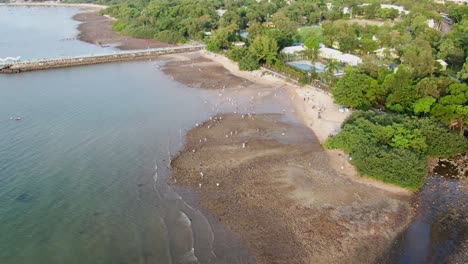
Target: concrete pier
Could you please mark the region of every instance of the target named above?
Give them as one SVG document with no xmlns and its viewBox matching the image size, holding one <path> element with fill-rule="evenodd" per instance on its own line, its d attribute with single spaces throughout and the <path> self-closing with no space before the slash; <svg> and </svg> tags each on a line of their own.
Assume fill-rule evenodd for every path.
<svg viewBox="0 0 468 264">
<path fill-rule="evenodd" d="M 59 68 L 79 66 L 106 63 L 128 61 L 143 60 L 167 54 L 181 53 L 195 51 L 204 49 L 205 45 L 187 45 L 185 46 L 180 46 L 161 48 L 149 49 L 141 50 L 119 51 L 111 53 L 92 55 L 88 55 L 64 58 L 40 60 L 36 60 L 14 63 L 0 64 L 0 72 L 5 74 L 52 69 Z"/>
</svg>

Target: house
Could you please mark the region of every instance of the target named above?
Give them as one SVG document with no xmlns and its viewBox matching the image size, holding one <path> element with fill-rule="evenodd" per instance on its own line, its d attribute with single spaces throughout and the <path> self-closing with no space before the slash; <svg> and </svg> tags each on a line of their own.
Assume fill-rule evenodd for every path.
<svg viewBox="0 0 468 264">
<path fill-rule="evenodd" d="M 290 46 L 283 48 L 281 51 L 282 53 L 290 55 L 296 54 L 300 52 L 304 51 L 307 49 L 303 46 Z"/>
<path fill-rule="evenodd" d="M 276 26 L 273 22 L 269 21 L 271 22 L 266 22 L 262 23 L 263 26 L 267 28 L 276 28 Z"/>
<path fill-rule="evenodd" d="M 410 12 L 411 11 L 405 10 L 403 6 L 392 5 L 388 4 L 381 4 L 380 8 L 392 8 L 398 10 L 400 14 L 409 14 Z"/>
<path fill-rule="evenodd" d="M 353 66 L 356 66 L 361 63 L 362 63 L 362 59 L 359 57 L 355 55 L 349 54 L 342 54 L 342 55 L 338 57 L 338 62 L 339 60 L 342 64 L 343 63 Z"/>
<path fill-rule="evenodd" d="M 335 49 L 324 47 L 326 46 L 323 46 L 319 48 L 319 56 L 326 59 L 334 60 L 338 60 L 338 57 L 342 55 L 343 53 L 340 51 Z"/>
<path fill-rule="evenodd" d="M 388 56 L 390 58 L 394 58 L 394 59 L 399 57 L 397 53 L 396 49 L 392 48 L 393 49 L 385 48 L 381 48 L 374 51 L 375 55 L 380 58 L 384 58 Z"/>
<path fill-rule="evenodd" d="M 227 10 L 223 9 L 220 9 L 216 10 L 216 12 L 220 18 L 221 17 L 222 17 Z"/>
<path fill-rule="evenodd" d="M 241 47 L 245 46 L 245 42 L 239 41 L 238 42 L 234 42 L 233 45 L 237 47 Z"/>
<path fill-rule="evenodd" d="M 468 0 L 446 0 L 452 2 L 459 5 L 468 5 Z"/>
<path fill-rule="evenodd" d="M 331 60 L 336 60 L 342 63 L 347 64 L 352 66 L 356 66 L 361 63 L 362 63 L 362 59 L 359 57 L 355 55 L 344 53 L 341 52 L 341 51 L 323 46 L 319 49 L 319 57 Z"/>
<path fill-rule="evenodd" d="M 440 65 L 442 70 L 446 70 L 448 65 L 448 63 L 441 59 L 439 59 L 435 61 L 438 62 Z"/>
<path fill-rule="evenodd" d="M 431 28 L 437 29 L 438 27 L 437 23 L 433 20 L 435 19 L 430 19 L 428 20 L 427 21 L 427 25 Z"/>
</svg>

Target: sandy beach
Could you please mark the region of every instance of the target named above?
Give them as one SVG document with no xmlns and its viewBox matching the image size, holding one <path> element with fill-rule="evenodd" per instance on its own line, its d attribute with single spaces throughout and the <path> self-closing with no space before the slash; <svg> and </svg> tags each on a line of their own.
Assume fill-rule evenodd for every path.
<svg viewBox="0 0 468 264">
<path fill-rule="evenodd" d="M 349 113 L 341 113 L 328 93 L 313 87 L 298 87 L 262 71 L 242 72 L 237 69 L 237 65 L 221 55 L 203 51 L 164 57 L 167 61 L 162 71 L 179 81 L 191 87 L 204 89 L 214 94 L 245 93 L 254 101 L 263 93 L 278 93 L 281 89 L 287 92 L 286 100 L 291 100 L 293 108 L 285 111 L 293 112 L 298 123 L 286 121 L 283 114 L 257 114 L 243 110 L 218 115 L 188 131 L 185 149 L 172 161 L 173 180 L 176 184 L 191 189 L 200 195 L 200 205 L 214 215 L 218 221 L 242 237 L 255 256 L 257 263 L 375 263 L 391 245 L 393 239 L 402 231 L 412 218 L 412 210 L 409 204 L 412 193 L 399 189 L 357 178 L 352 167 L 341 152 L 324 150 L 321 143 L 336 130 Z M 314 105 L 322 108 L 321 117 L 317 115 L 318 109 Z"/>
</svg>

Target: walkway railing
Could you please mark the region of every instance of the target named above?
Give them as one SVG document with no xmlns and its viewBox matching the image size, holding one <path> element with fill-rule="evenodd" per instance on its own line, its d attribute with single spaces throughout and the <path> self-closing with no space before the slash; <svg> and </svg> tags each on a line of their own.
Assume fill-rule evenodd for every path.
<svg viewBox="0 0 468 264">
<path fill-rule="evenodd" d="M 166 52 L 171 53 L 183 52 L 191 50 L 198 50 L 202 49 L 206 46 L 201 44 L 199 45 L 188 45 L 171 47 L 157 48 L 135 50 L 121 51 L 110 52 L 97 54 L 83 55 L 64 57 L 59 58 L 41 59 L 36 59 L 17 62 L 5 61 L 0 61 L 0 69 L 5 66 L 20 67 L 23 65 L 28 65 L 46 63 L 64 62 L 79 61 L 82 59 L 102 58 L 106 58 L 118 56 L 133 55 L 143 56 L 147 55 L 150 56 L 155 54 L 162 53 Z"/>
</svg>

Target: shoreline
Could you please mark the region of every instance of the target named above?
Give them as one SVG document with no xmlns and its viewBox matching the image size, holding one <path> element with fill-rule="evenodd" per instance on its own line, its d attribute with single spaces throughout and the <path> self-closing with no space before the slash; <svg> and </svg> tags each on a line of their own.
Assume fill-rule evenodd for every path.
<svg viewBox="0 0 468 264">
<path fill-rule="evenodd" d="M 107 9 L 107 6 L 103 5 L 84 3 L 67 3 L 47 2 L 24 2 L 22 3 L 0 3 L 0 6 L 55 6 L 74 7 L 87 8 L 97 10 Z"/>
<path fill-rule="evenodd" d="M 222 55 L 203 50 L 200 55 L 221 64 L 230 72 L 235 75 L 249 80 L 253 82 L 259 82 L 269 84 L 276 82 L 282 82 L 286 87 L 295 108 L 296 115 L 315 135 L 319 140 L 322 145 L 328 137 L 338 129 L 344 121 L 352 112 L 344 113 L 339 112 L 339 106 L 334 103 L 330 93 L 319 88 L 309 85 L 301 87 L 299 85 L 290 83 L 283 79 L 269 74 L 262 74 L 268 69 L 262 69 L 250 72 L 240 71 L 237 64 L 226 57 Z M 386 183 L 363 176 L 359 176 L 354 166 L 347 161 L 347 156 L 342 150 L 332 150 L 324 149 L 329 156 L 332 162 L 331 166 L 337 171 L 341 170 L 343 174 L 349 177 L 354 181 L 398 194 L 411 196 L 414 192 L 397 186 Z M 320 119 L 318 117 L 318 108 L 323 108 Z"/>
<path fill-rule="evenodd" d="M 99 9 L 90 9 L 88 10 L 84 10 L 75 15 L 72 19 L 81 23 L 77 27 L 79 32 L 78 39 L 85 42 L 98 45 L 102 47 L 114 47 L 121 50 L 127 50 L 153 48 L 170 47 L 177 46 L 151 39 L 136 38 L 119 34 L 112 28 L 115 21 L 115 18 L 106 15 L 102 16 L 98 14 Z"/>
<path fill-rule="evenodd" d="M 337 151 L 324 150 L 321 143 L 337 124 L 326 118 L 344 118 L 335 106 L 329 106 L 319 123 L 313 117 L 308 124 L 301 119 L 299 106 L 310 107 L 311 101 L 305 103 L 298 90 L 313 88 L 299 88 L 274 76 L 264 74 L 263 70 L 251 72 L 242 72 L 237 69 L 237 65 L 221 55 L 203 51 L 166 56 L 167 61 L 162 70 L 176 81 L 191 87 L 204 90 L 208 93 L 233 103 L 231 108 L 217 110 L 217 115 L 188 131 L 184 148 L 172 161 L 172 178 L 176 185 L 191 190 L 200 196 L 200 206 L 211 214 L 228 229 L 241 236 L 255 256 L 258 263 L 339 263 L 351 258 L 356 261 L 377 259 L 386 251 L 392 240 L 412 221 L 411 193 L 367 182 L 358 182 L 341 170 L 343 156 Z M 271 98 L 283 92 L 282 100 L 291 101 L 291 108 L 285 108 L 281 114 L 281 106 L 277 106 L 278 114 L 263 114 L 244 108 L 237 95 L 242 94 L 251 98 L 253 104 L 262 104 L 264 98 Z M 330 95 L 314 88 L 314 98 L 322 98 Z M 285 119 L 288 114 L 293 115 L 298 123 L 291 123 Z"/>
<path fill-rule="evenodd" d="M 339 151 L 324 150 L 322 144 L 330 134 L 335 132 L 347 115 L 340 112 L 328 93 L 311 86 L 301 88 L 275 76 L 265 73 L 265 69 L 252 72 L 240 72 L 236 63 L 221 55 L 203 51 L 196 53 L 206 60 L 196 61 L 200 66 L 218 64 L 230 74 L 244 80 L 240 83 L 236 78 L 228 77 L 233 86 L 239 86 L 242 91 L 251 89 L 247 85 L 273 86 L 280 89 L 284 87 L 294 107 L 294 114 L 318 140 L 315 144 L 308 141 L 309 136 L 300 136 L 286 144 L 276 137 L 268 137 L 259 141 L 252 133 L 252 128 L 262 124 L 266 133 L 279 133 L 278 128 L 308 134 L 302 128 L 285 124 L 269 116 L 252 114 L 255 120 L 247 126 L 242 140 L 228 145 L 218 142 L 210 143 L 215 136 L 199 131 L 210 124 L 224 131 L 227 127 L 238 128 L 240 117 L 232 113 L 219 116 L 225 120 L 216 125 L 212 119 L 188 131 L 186 146 L 172 161 L 172 175 L 178 186 L 187 188 L 200 195 L 200 207 L 207 210 L 221 224 L 240 236 L 255 256 L 258 263 L 269 263 L 276 261 L 293 263 L 328 262 L 343 261 L 352 257 L 356 260 L 376 259 L 389 247 L 391 242 L 412 220 L 411 207 L 408 202 L 411 194 L 398 187 L 394 188 L 382 183 L 358 179 L 354 168 Z M 250 158 L 232 157 L 245 139 L 249 147 L 259 145 Z M 218 79 L 208 77 L 216 71 L 207 74 L 209 81 L 202 80 L 199 86 L 208 85 L 219 89 L 226 77 L 226 71 Z M 204 173 L 217 175 L 216 179 L 206 179 L 202 174 L 202 182 L 207 180 L 212 183 L 200 183 L 198 164 L 206 163 L 208 167 Z M 208 137 L 210 152 L 204 153 L 197 140 L 203 136 Z M 197 86 L 197 82 L 166 72 L 178 82 L 188 85 L 188 81 Z M 271 219 L 279 219 L 285 225 L 268 227 Z M 344 198 L 331 196 L 335 188 L 345 193 Z M 366 219 L 359 223 L 349 222 L 348 217 Z M 184 59 L 187 53 L 163 57 Z M 293 246 L 278 248 L 278 240 Z M 367 210 L 376 211 L 376 216 L 366 217 Z M 325 181 L 316 175 L 334 175 Z M 219 184 L 231 188 L 220 193 Z M 234 175 L 224 170 L 226 166 L 238 174 Z M 251 172 L 260 178 L 251 182 Z M 252 197 L 261 197 L 267 200 L 251 201 Z M 323 109 L 320 118 L 315 112 L 317 108 Z M 315 161 L 308 163 L 309 169 L 303 155 Z M 251 186 L 259 181 L 263 182 L 260 186 Z M 212 132 L 226 133 L 212 128 Z M 212 161 L 205 161 L 217 153 Z M 271 180 L 268 174 L 277 175 Z M 320 191 L 315 184 L 323 185 Z M 230 160 L 230 165 L 225 164 L 224 160 Z M 265 212 L 257 215 L 260 208 Z M 311 155 L 310 151 L 322 154 Z M 285 164 L 285 155 L 290 155 Z M 267 206 L 271 201 L 275 207 Z M 226 208 L 237 208 L 233 212 Z M 79 28 L 83 35 L 82 23 Z M 291 143 L 297 140 L 302 144 Z M 277 157 L 276 151 L 282 154 Z M 218 156 L 227 155 L 224 159 Z M 291 211 L 291 206 L 297 209 Z"/>
</svg>

